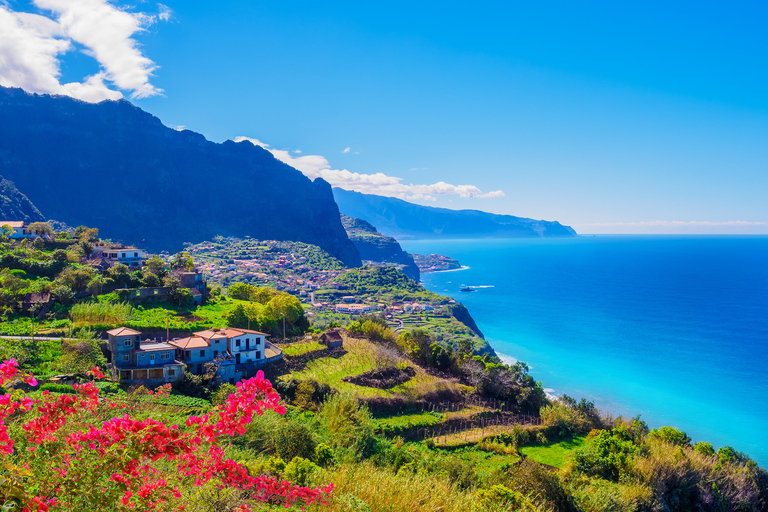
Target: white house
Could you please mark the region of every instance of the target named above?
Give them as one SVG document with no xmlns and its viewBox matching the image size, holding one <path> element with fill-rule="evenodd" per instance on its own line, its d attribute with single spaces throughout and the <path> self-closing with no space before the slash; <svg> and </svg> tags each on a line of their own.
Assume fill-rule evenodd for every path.
<svg viewBox="0 0 768 512">
<path fill-rule="evenodd" d="M 146 251 L 133 247 L 129 247 L 118 249 L 112 249 L 101 247 L 94 248 L 93 258 L 99 258 L 99 257 L 112 263 L 121 263 L 130 266 L 140 266 L 145 258 Z"/>
<path fill-rule="evenodd" d="M 37 238 L 41 235 L 32 232 L 24 221 L 4 221 L 0 221 L 0 226 L 7 226 L 13 229 L 13 231 L 10 235 L 10 239 Z"/>
</svg>

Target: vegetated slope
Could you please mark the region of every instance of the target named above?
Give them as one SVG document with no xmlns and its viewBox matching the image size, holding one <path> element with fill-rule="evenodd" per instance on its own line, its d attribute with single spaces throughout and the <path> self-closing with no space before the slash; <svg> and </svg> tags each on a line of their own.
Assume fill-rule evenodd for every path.
<svg viewBox="0 0 768 512">
<path fill-rule="evenodd" d="M 45 220 L 43 215 L 33 203 L 26 196 L 17 189 L 14 183 L 0 176 L 0 220 L 11 220 L 24 221 L 28 223 L 36 222 Z"/>
<path fill-rule="evenodd" d="M 388 263 L 396 265 L 405 274 L 416 281 L 420 281 L 420 271 L 410 254 L 404 251 L 394 238 L 382 235 L 372 224 L 361 219 L 352 218 L 342 214 L 341 217 L 342 223 L 350 239 L 359 251 L 361 259 L 381 263 Z"/>
<path fill-rule="evenodd" d="M 575 236 L 576 232 L 571 228 L 556 222 L 489 213 L 476 210 L 454 210 L 418 205 L 394 198 L 365 194 L 334 188 L 333 193 L 340 210 L 343 214 L 365 220 L 376 226 L 382 233 L 399 238 L 470 238 L 493 237 L 503 238 L 518 237 L 542 237 Z"/>
<path fill-rule="evenodd" d="M 85 103 L 68 97 L 30 94 L 20 89 L 0 87 L 0 174 L 13 181 L 49 217 L 74 225 L 98 225 L 106 237 L 139 242 L 150 250 L 178 250 L 183 243 L 209 239 L 218 234 L 229 236 L 251 236 L 262 239 L 301 241 L 319 246 L 349 266 L 360 265 L 359 255 L 343 229 L 329 184 L 321 179 L 312 181 L 297 170 L 278 161 L 267 151 L 248 142 L 236 143 L 229 141 L 219 144 L 206 140 L 201 134 L 167 128 L 155 117 L 126 101 L 106 101 L 96 104 Z"/>
</svg>

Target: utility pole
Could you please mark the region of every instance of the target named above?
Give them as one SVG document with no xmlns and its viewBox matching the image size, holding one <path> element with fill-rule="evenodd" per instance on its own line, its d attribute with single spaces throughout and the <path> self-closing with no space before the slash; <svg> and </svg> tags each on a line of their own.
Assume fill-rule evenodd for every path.
<svg viewBox="0 0 768 512">
<path fill-rule="evenodd" d="M 283 341 L 285 342 L 286 337 L 285 324 L 285 313 L 282 314 L 283 318 Z"/>
</svg>

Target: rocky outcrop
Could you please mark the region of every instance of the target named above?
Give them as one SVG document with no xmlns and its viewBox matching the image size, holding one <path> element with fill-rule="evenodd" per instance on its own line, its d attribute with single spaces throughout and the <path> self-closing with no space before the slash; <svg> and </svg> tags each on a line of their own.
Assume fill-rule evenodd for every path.
<svg viewBox="0 0 768 512">
<path fill-rule="evenodd" d="M 420 271 L 410 254 L 404 251 L 394 238 L 382 235 L 373 225 L 366 221 L 349 217 L 341 214 L 342 223 L 350 239 L 358 250 L 362 260 L 380 264 L 389 264 L 397 267 L 405 274 L 416 281 L 420 281 Z"/>
</svg>

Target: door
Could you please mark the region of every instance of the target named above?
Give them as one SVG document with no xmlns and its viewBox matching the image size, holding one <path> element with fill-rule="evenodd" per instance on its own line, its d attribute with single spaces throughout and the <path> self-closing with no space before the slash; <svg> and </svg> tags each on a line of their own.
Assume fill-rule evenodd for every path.
<svg viewBox="0 0 768 512">
<path fill-rule="evenodd" d="M 236 364 L 240 364 L 241 360 L 241 354 L 239 353 L 237 354 L 236 355 Z"/>
</svg>

